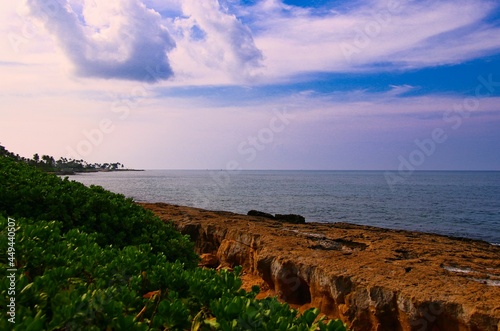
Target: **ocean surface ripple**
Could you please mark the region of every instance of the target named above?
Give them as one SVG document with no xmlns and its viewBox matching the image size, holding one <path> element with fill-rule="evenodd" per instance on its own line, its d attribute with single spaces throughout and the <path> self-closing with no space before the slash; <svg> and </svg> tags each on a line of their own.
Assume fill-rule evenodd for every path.
<svg viewBox="0 0 500 331">
<path fill-rule="evenodd" d="M 105 188 L 142 202 L 163 202 L 214 210 L 223 210 L 246 214 L 251 209 L 272 213 L 303 215 L 308 222 L 346 222 L 394 229 L 413 230 L 483 240 L 500 245 L 500 172 L 442 171 L 417 171 L 395 185 L 388 185 L 384 171 L 242 171 L 238 172 L 185 170 L 148 170 L 141 172 L 105 172 L 75 175 L 70 178 L 88 185 L 99 185 Z"/>
</svg>

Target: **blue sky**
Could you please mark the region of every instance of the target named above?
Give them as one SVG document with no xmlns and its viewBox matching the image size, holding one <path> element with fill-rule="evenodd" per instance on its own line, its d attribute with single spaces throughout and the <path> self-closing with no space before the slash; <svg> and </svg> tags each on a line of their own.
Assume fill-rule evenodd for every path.
<svg viewBox="0 0 500 331">
<path fill-rule="evenodd" d="M 351 1 L 245 0 L 114 0 L 105 2 L 93 0 L 25 0 L 0 5 L 0 67 L 2 77 L 0 142 L 9 149 L 27 156 L 37 153 L 86 159 L 92 162 L 119 161 L 131 167 L 155 169 L 221 169 L 234 167 L 244 169 L 435 170 L 500 170 L 500 3 L 488 0 L 430 1 L 392 0 Z"/>
</svg>

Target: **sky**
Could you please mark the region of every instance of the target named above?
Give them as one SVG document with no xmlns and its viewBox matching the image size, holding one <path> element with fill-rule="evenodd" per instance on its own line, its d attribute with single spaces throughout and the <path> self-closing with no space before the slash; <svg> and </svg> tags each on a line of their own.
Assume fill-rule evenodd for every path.
<svg viewBox="0 0 500 331">
<path fill-rule="evenodd" d="M 153 169 L 212 169 L 397 170 L 401 172 L 420 170 L 500 170 L 500 2 L 487 0 L 369 0 L 365 1 L 327 0 L 306 1 L 296 0 L 22 0 L 0 3 L 0 145 L 29 158 L 35 153 L 86 160 L 90 162 L 121 162 L 130 168 Z"/>
</svg>

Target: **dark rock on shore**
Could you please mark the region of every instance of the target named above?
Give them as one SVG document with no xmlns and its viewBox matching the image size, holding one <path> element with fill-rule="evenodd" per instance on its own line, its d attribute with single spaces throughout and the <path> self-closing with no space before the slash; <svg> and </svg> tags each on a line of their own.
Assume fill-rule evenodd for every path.
<svg viewBox="0 0 500 331">
<path fill-rule="evenodd" d="M 305 223 L 305 219 L 303 216 L 294 214 L 277 214 L 274 216 L 271 214 L 255 210 L 250 210 L 247 214 L 248 216 L 252 216 L 263 217 L 272 220 L 276 220 L 285 223 L 299 224 L 303 224 Z"/>
<path fill-rule="evenodd" d="M 270 219 L 275 219 L 275 217 L 271 214 L 255 210 L 251 210 L 246 214 L 249 216 L 253 216 L 262 217 Z"/>
<path fill-rule="evenodd" d="M 305 219 L 303 216 L 294 214 L 288 214 L 284 215 L 280 214 L 276 214 L 275 217 L 275 219 L 281 222 L 296 224 L 303 224 L 305 223 Z"/>
</svg>

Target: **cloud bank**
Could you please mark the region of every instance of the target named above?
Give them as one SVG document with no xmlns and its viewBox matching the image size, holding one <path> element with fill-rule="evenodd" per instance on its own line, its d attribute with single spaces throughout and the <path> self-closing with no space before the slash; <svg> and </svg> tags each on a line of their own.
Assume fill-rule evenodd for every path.
<svg viewBox="0 0 500 331">
<path fill-rule="evenodd" d="M 154 82 L 175 77 L 169 81 L 175 85 L 234 85 L 282 83 L 304 73 L 327 72 L 365 72 L 381 70 L 403 70 L 461 63 L 500 51 L 499 27 L 488 19 L 499 9 L 498 3 L 490 0 L 444 0 L 440 1 L 376 0 L 347 4 L 343 2 L 307 8 L 289 5 L 280 0 L 264 0 L 248 2 L 229 0 L 122 0 L 99 1 L 53 0 L 25 0 L 34 16 L 43 20 L 47 29 L 55 38 L 74 68 L 76 75 L 87 77 L 114 78 Z"/>
<path fill-rule="evenodd" d="M 36 0 L 25 0 L 33 16 L 43 21 L 46 28 L 56 39 L 58 44 L 72 64 L 76 75 L 84 77 L 112 78 L 153 82 L 169 78 L 174 74 L 166 54 L 175 47 L 175 42 L 161 22 L 161 16 L 153 10 L 149 9 L 139 0 L 84 1 L 80 12 L 76 12 L 69 2 L 65 0 L 54 0 L 50 1 Z"/>
</svg>

